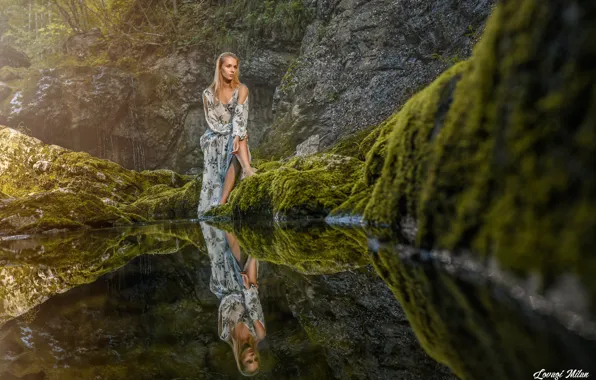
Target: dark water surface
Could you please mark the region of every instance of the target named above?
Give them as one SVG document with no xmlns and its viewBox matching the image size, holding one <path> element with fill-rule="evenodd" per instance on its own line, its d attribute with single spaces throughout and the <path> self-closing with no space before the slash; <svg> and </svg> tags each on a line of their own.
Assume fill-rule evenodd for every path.
<svg viewBox="0 0 596 380">
<path fill-rule="evenodd" d="M 584 315 L 568 314 L 546 297 L 519 297 L 525 291 L 491 279 L 485 272 L 403 247 L 391 239 L 380 239 L 369 231 L 318 224 L 259 227 L 212 225 L 191 221 L 33 237 L 0 241 L 0 379 L 216 379 L 241 378 L 231 347 L 218 337 L 218 309 L 220 300 L 212 288 L 215 258 L 224 256 L 239 261 L 242 267 L 247 260 L 258 260 L 258 295 L 264 316 L 266 336 L 257 346 L 260 370 L 256 378 L 279 379 L 453 379 L 457 377 L 469 379 L 530 379 L 543 368 L 549 372 L 577 369 L 596 379 L 596 343 L 593 326 Z M 241 251 L 237 259 L 233 254 L 236 242 Z"/>
</svg>

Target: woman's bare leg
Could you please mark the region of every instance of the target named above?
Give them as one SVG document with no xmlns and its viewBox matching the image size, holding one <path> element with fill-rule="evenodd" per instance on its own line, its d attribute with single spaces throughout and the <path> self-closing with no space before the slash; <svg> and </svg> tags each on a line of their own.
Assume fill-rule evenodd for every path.
<svg viewBox="0 0 596 380">
<path fill-rule="evenodd" d="M 230 247 L 231 250 L 236 260 L 241 268 L 245 265 L 245 259 L 243 263 L 242 256 L 242 255 L 238 241 L 234 235 L 228 232 L 225 232 L 226 238 Z"/>
<path fill-rule="evenodd" d="M 237 171 L 238 161 L 237 159 L 232 158 L 231 164 L 226 174 L 223 186 L 221 199 L 220 200 L 220 204 L 225 204 L 231 191 L 233 188 L 235 181 Z"/>
<path fill-rule="evenodd" d="M 257 261 L 254 257 L 250 257 L 247 259 L 247 263 L 246 274 L 248 275 L 249 283 L 252 284 L 258 284 L 257 273 Z"/>
<path fill-rule="evenodd" d="M 249 154 L 247 142 L 247 139 L 239 141 L 238 153 L 236 155 L 245 173 L 246 177 L 253 175 L 254 171 L 250 164 Z"/>
</svg>

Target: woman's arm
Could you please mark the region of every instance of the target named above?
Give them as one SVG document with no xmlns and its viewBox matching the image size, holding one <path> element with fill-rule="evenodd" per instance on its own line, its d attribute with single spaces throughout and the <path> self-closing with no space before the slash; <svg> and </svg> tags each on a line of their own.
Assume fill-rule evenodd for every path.
<svg viewBox="0 0 596 380">
<path fill-rule="evenodd" d="M 240 139 L 244 139 L 247 134 L 247 127 L 249 106 L 248 99 L 248 94 L 249 94 L 247 86 L 241 85 L 238 96 L 238 102 L 235 108 L 234 114 L 232 120 L 233 129 L 233 133 L 232 133 L 234 137 L 238 136 Z"/>
</svg>

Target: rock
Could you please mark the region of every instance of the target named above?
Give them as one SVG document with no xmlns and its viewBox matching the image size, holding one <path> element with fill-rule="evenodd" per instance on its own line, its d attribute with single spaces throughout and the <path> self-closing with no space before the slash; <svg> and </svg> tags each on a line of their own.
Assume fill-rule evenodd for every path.
<svg viewBox="0 0 596 380">
<path fill-rule="evenodd" d="M 125 169 L 120 165 L 93 157 L 86 153 L 74 152 L 55 145 L 46 145 L 39 140 L 0 125 L 0 191 L 5 199 L 0 204 L 0 234 L 13 234 L 19 232 L 40 232 L 44 230 L 66 228 L 73 229 L 117 225 L 163 218 L 192 217 L 196 215 L 200 185 L 194 179 L 166 170 L 137 172 Z"/>
<path fill-rule="evenodd" d="M 7 66 L 16 67 L 14 68 L 23 67 L 29 67 L 31 64 L 29 59 L 25 53 L 21 52 L 7 44 L 0 41 L 0 68 Z"/>
<path fill-rule="evenodd" d="M 0 82 L 0 101 L 4 100 L 7 97 L 12 93 L 12 89 L 5 83 L 4 82 Z"/>
<path fill-rule="evenodd" d="M 63 47 L 64 53 L 79 58 L 84 58 L 89 53 L 93 53 L 105 48 L 103 41 L 103 36 L 101 32 L 98 28 L 93 28 L 92 30 L 85 32 L 72 35 L 65 41 Z"/>
<path fill-rule="evenodd" d="M 283 157 L 291 155 L 298 143 L 315 134 L 321 135 L 321 148 L 327 148 L 343 137 L 379 123 L 388 117 L 412 95 L 435 79 L 444 69 L 454 62 L 468 57 L 493 3 L 489 0 L 437 1 L 431 5 L 417 0 L 364 2 L 360 1 L 329 2 L 317 1 L 317 18 L 308 28 L 302 41 L 301 54 L 289 67 L 279 86 L 274 105 L 276 113 L 273 123 L 267 130 L 258 152 L 265 157 Z"/>
<path fill-rule="evenodd" d="M 319 142 L 319 135 L 313 135 L 303 142 L 296 147 L 296 156 L 305 156 L 314 154 L 318 152 Z"/>
</svg>

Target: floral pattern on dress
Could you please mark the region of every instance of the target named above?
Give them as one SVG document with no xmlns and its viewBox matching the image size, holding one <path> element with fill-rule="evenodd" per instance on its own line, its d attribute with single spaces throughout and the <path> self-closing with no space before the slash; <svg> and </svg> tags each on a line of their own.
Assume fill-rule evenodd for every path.
<svg viewBox="0 0 596 380">
<path fill-rule="evenodd" d="M 226 239 L 225 232 L 209 225 L 204 222 L 200 222 L 211 265 L 210 289 L 220 300 L 220 305 L 218 311 L 218 332 L 221 339 L 231 344 L 231 333 L 234 326 L 241 322 L 245 324 L 253 336 L 257 337 L 254 325 L 258 320 L 265 329 L 264 315 L 259 298 L 258 289 L 253 285 L 247 290 L 243 284 L 239 266 Z"/>
<path fill-rule="evenodd" d="M 205 117 L 208 127 L 206 131 L 200 138 L 200 147 L 204 154 L 204 164 L 198 212 L 199 216 L 218 204 L 221 198 L 225 177 L 232 160 L 236 157 L 231 153 L 233 149 L 233 138 L 237 135 L 243 138 L 247 135 L 248 112 L 248 96 L 243 104 L 238 104 L 238 88 L 235 89 L 229 103 L 225 104 L 216 99 L 214 92 L 210 87 L 203 91 L 203 98 Z M 249 149 L 249 160 L 251 158 Z"/>
</svg>

